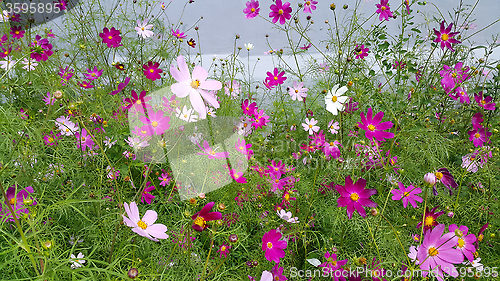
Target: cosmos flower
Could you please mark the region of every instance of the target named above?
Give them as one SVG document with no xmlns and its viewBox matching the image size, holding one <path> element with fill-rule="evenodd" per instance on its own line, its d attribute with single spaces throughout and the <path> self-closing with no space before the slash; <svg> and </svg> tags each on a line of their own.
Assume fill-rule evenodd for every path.
<svg viewBox="0 0 500 281">
<path fill-rule="evenodd" d="M 220 249 L 216 252 L 220 253 L 219 259 L 220 257 L 221 259 L 223 254 L 226 259 L 228 252 L 229 254 L 229 250 L 231 247 L 230 245 L 226 245 L 226 243 L 224 243 L 218 248 Z"/>
<path fill-rule="evenodd" d="M 338 134 L 338 130 L 340 129 L 339 123 L 332 119 L 329 124 L 328 126 L 328 130 L 329 129 L 331 134 Z"/>
<path fill-rule="evenodd" d="M 92 139 L 90 133 L 89 135 L 84 127 L 80 135 L 80 132 L 75 132 L 75 134 L 74 134 L 77 140 L 77 146 L 79 149 L 80 147 L 82 151 L 85 151 L 87 147 L 91 150 L 92 150 L 94 145 L 95 145 L 94 141 Z"/>
<path fill-rule="evenodd" d="M 291 211 L 287 212 L 283 209 L 281 209 L 277 211 L 277 215 L 282 219 L 290 223 L 299 223 L 298 217 L 293 217 L 292 213 L 290 212 Z"/>
<path fill-rule="evenodd" d="M 47 60 L 53 53 L 52 48 L 53 46 L 49 42 L 47 38 L 43 38 L 39 35 L 35 35 L 35 39 L 31 44 L 31 50 L 32 52 L 30 56 L 38 62 L 42 61 L 47 61 Z"/>
<path fill-rule="evenodd" d="M 302 50 L 308 50 L 312 45 L 312 43 L 308 43 L 310 44 L 303 44 L 305 45 L 299 48 Z"/>
<path fill-rule="evenodd" d="M 344 104 L 349 97 L 342 95 L 349 89 L 345 86 L 344 86 L 339 89 L 339 84 L 337 84 L 326 94 L 325 98 L 326 110 L 330 112 L 334 115 L 337 115 L 339 111 L 343 111 L 345 107 L 344 108 Z"/>
<path fill-rule="evenodd" d="M 51 130 L 50 133 L 46 134 L 43 136 L 44 142 L 47 146 L 51 146 L 59 144 L 58 143 L 57 141 L 60 139 L 61 133 L 57 133 L 55 136 L 54 134 Z"/>
<path fill-rule="evenodd" d="M 25 65 L 21 68 L 28 70 L 27 71 L 35 70 L 35 67 L 38 66 L 38 63 L 34 61 L 30 60 L 26 59 L 28 58 L 23 58 L 23 61 L 20 61 Z"/>
<path fill-rule="evenodd" d="M 42 99 L 45 103 L 45 105 L 53 105 L 55 101 L 55 98 L 52 98 L 50 92 L 47 92 L 46 97 L 45 95 L 44 99 Z"/>
<path fill-rule="evenodd" d="M 78 127 L 76 124 L 71 121 L 70 121 L 69 117 L 61 116 L 55 120 L 55 125 L 59 128 L 62 135 L 68 136 L 72 136 L 77 131 Z"/>
<path fill-rule="evenodd" d="M 441 281 L 444 280 L 443 275 L 443 271 L 454 277 L 458 277 L 458 272 L 453 264 L 458 264 L 463 262 L 463 256 L 460 250 L 454 248 L 458 242 L 458 237 L 453 232 L 449 232 L 443 235 L 445 224 L 440 224 L 431 231 L 427 231 L 423 241 L 418 250 L 417 257 L 420 262 L 420 267 L 423 271 L 423 275 L 424 277 L 428 275 L 429 271 L 433 271 L 434 275 Z"/>
<path fill-rule="evenodd" d="M 281 258 L 285 256 L 284 248 L 285 250 L 287 247 L 287 241 L 283 240 L 279 240 L 282 238 L 282 234 L 275 229 L 271 229 L 271 230 L 263 235 L 262 240 L 262 249 L 265 253 L 265 258 L 269 261 L 274 261 L 275 263 L 279 263 Z"/>
<path fill-rule="evenodd" d="M 384 115 L 384 112 L 378 112 L 374 117 L 372 112 L 372 108 L 370 107 L 367 112 L 366 118 L 363 112 L 360 114 L 362 122 L 358 122 L 358 127 L 366 131 L 365 133 L 365 137 L 371 140 L 373 138 L 379 141 L 385 141 L 385 139 L 394 138 L 394 134 L 390 132 L 386 132 L 383 130 L 387 130 L 393 127 L 393 123 L 389 121 L 380 123 Z"/>
<path fill-rule="evenodd" d="M 250 19 L 254 18 L 255 17 L 259 14 L 260 9 L 259 6 L 259 2 L 254 0 L 253 0 L 246 2 L 246 8 L 242 11 L 246 14 L 245 18 Z"/>
<path fill-rule="evenodd" d="M 364 207 L 369 207 L 374 208 L 379 205 L 368 198 L 378 193 L 376 189 L 365 189 L 366 185 L 366 179 L 361 178 L 354 184 L 350 176 L 345 177 L 345 186 L 336 185 L 335 189 L 339 192 L 340 196 L 337 201 L 338 205 L 337 207 L 347 207 L 347 214 L 350 220 L 355 210 L 363 217 L 366 217 L 366 213 Z"/>
<path fill-rule="evenodd" d="M 246 99 L 242 102 L 241 109 L 243 110 L 243 114 L 250 116 L 254 115 L 255 110 L 257 110 L 257 106 L 256 102 L 250 103 L 251 102 L 247 99 Z"/>
<path fill-rule="evenodd" d="M 290 4 L 291 3 L 287 2 L 283 5 L 281 0 L 276 0 L 275 4 L 270 5 L 271 12 L 269 13 L 269 17 L 273 17 L 272 22 L 275 23 L 279 20 L 279 21 L 281 25 L 285 24 L 286 20 L 290 19 L 291 17 L 292 7 L 291 9 Z"/>
<path fill-rule="evenodd" d="M 199 143 L 197 143 L 198 147 L 205 152 L 199 152 L 196 154 L 201 155 L 207 155 L 208 157 L 208 159 L 216 159 L 227 158 L 229 157 L 229 153 L 227 152 L 215 152 L 215 150 L 210 147 L 209 143 L 205 140 L 204 140 L 203 144 L 203 148 L 201 147 Z"/>
<path fill-rule="evenodd" d="M 141 195 L 141 203 L 144 203 L 145 200 L 147 204 L 151 204 L 152 200 L 153 199 L 156 197 L 148 192 L 155 190 L 155 186 L 150 182 L 152 181 L 148 181 L 144 190 Z"/>
<path fill-rule="evenodd" d="M 143 65 L 144 73 L 147 79 L 154 81 L 161 78 L 160 74 L 164 71 L 163 70 L 159 68 L 159 64 L 160 63 L 156 62 L 149 61 L 148 63 Z"/>
<path fill-rule="evenodd" d="M 305 0 L 304 1 L 304 8 L 303 12 L 306 13 L 311 13 L 312 15 L 312 11 L 310 10 L 315 10 L 316 8 L 317 1 Z"/>
<path fill-rule="evenodd" d="M 130 77 L 126 77 L 124 81 L 124 82 L 119 83 L 117 87 L 117 90 L 115 90 L 110 93 L 107 94 L 114 95 L 115 95 L 122 91 L 128 84 L 129 83 L 131 78 Z"/>
<path fill-rule="evenodd" d="M 193 47 L 191 48 L 195 48 L 196 44 L 194 39 L 192 38 L 190 38 L 187 42 L 188 46 Z"/>
<path fill-rule="evenodd" d="M 452 194 L 451 188 L 457 188 L 458 184 L 455 182 L 454 178 L 448 170 L 447 168 L 440 168 L 433 174 L 435 175 L 437 180 L 439 181 L 449 189 L 450 195 Z M 438 194 L 436 187 L 436 185 L 434 185 L 433 192 L 434 196 Z"/>
<path fill-rule="evenodd" d="M 435 42 L 440 44 L 443 51 L 445 47 L 449 49 L 449 50 L 453 52 L 456 51 L 452 48 L 451 44 L 461 43 L 461 41 L 458 41 L 452 37 L 460 33 L 458 32 L 451 32 L 452 26 L 452 22 L 446 29 L 445 26 L 445 21 L 443 20 L 440 25 L 440 31 L 437 31 L 434 27 L 434 32 L 437 37 L 437 38 L 433 40 Z"/>
<path fill-rule="evenodd" d="M 277 68 L 274 68 L 274 69 L 273 73 L 272 73 L 268 71 L 267 73 L 268 77 L 266 77 L 266 81 L 268 81 L 269 86 L 274 87 L 274 86 L 283 84 L 287 77 L 284 77 L 285 72 L 284 71 L 280 72 L 279 71 Z"/>
<path fill-rule="evenodd" d="M 332 276 L 332 278 L 335 281 L 341 280 L 345 281 L 346 280 L 344 276 L 348 276 L 344 273 L 343 274 L 344 268 L 343 270 L 342 266 L 346 265 L 348 260 L 337 260 L 337 255 L 334 253 L 330 254 L 328 250 L 323 257 L 327 260 L 324 262 L 317 266 L 325 268 L 323 272 L 327 272 L 329 276 Z M 349 280 L 353 279 L 350 276 Z"/>
<path fill-rule="evenodd" d="M 252 50 L 254 47 L 255 46 L 251 43 L 245 43 L 244 45 L 247 50 L 248 51 Z"/>
<path fill-rule="evenodd" d="M 475 130 L 468 131 L 469 137 L 470 135 L 469 140 L 472 141 L 475 147 L 482 147 L 486 141 L 487 144 L 488 143 L 490 142 L 489 138 L 492 134 L 492 133 L 487 131 L 487 129 L 483 127 L 484 128 L 473 129 Z"/>
<path fill-rule="evenodd" d="M 38 203 L 31 197 L 30 193 L 34 193 L 34 189 L 30 186 L 23 189 L 17 188 L 17 185 L 15 185 L 8 188 L 6 192 L 6 200 L 4 203 L 5 209 L 2 209 L 2 205 L 0 205 L 0 217 L 2 221 L 9 221 L 13 222 L 14 218 L 10 210 L 7 206 L 7 201 L 12 207 L 12 208 L 16 214 L 16 218 L 19 218 L 20 215 L 29 213 L 27 206 L 34 206 Z M 16 189 L 18 190 L 16 194 Z"/>
<path fill-rule="evenodd" d="M 249 159 L 254 153 L 253 150 L 249 149 L 253 146 L 252 145 L 251 143 L 246 143 L 245 139 L 243 138 L 238 138 L 235 144 L 235 149 L 244 155 L 247 155 Z"/>
<path fill-rule="evenodd" d="M 475 235 L 472 233 L 468 233 L 468 227 L 463 225 L 459 227 L 455 224 L 451 224 L 449 227 L 449 231 L 454 233 L 458 238 L 457 247 L 462 253 L 470 262 L 474 262 L 474 254 L 476 251 L 474 244 L 477 240 Z"/>
<path fill-rule="evenodd" d="M 313 132 L 318 132 L 320 128 L 321 127 L 315 125 L 319 122 L 313 118 L 312 117 L 310 121 L 307 117 L 305 120 L 306 123 L 302 123 L 302 125 L 305 131 L 308 131 L 309 135 L 313 135 Z"/>
<path fill-rule="evenodd" d="M 206 228 L 207 228 L 206 222 L 211 221 L 217 220 L 221 220 L 222 216 L 223 215 L 219 212 L 210 212 L 215 203 L 214 202 L 210 202 L 205 205 L 200 211 L 194 214 L 191 218 L 193 220 L 192 227 L 195 231 L 201 232 Z"/>
<path fill-rule="evenodd" d="M 84 255 L 80 252 L 75 258 L 75 255 L 73 254 L 70 255 L 71 268 L 74 269 L 84 266 L 82 265 L 87 261 L 83 259 L 84 257 Z"/>
<path fill-rule="evenodd" d="M 171 86 L 172 93 L 181 98 L 188 96 L 195 111 L 198 112 L 201 119 L 206 119 L 206 108 L 204 102 L 204 100 L 211 104 L 215 108 L 220 108 L 219 104 L 214 95 L 206 91 L 219 91 L 222 87 L 222 83 L 215 80 L 206 80 L 208 76 L 208 72 L 200 66 L 196 66 L 193 70 L 192 77 L 183 56 L 179 56 L 177 59 L 178 69 L 172 65 L 169 70 L 171 74 L 177 82 L 172 85 Z"/>
<path fill-rule="evenodd" d="M 444 211 L 439 212 L 435 212 L 439 206 L 435 207 L 429 211 L 428 207 L 426 207 L 426 209 L 422 218 L 419 222 L 416 227 L 419 228 L 423 227 L 422 226 L 422 220 L 424 224 L 424 232 L 433 228 L 438 225 L 437 218 L 443 214 L 444 214 Z"/>
<path fill-rule="evenodd" d="M 267 115 L 266 114 L 264 110 L 263 109 L 261 110 L 256 110 L 254 113 L 254 117 L 252 125 L 255 128 L 261 128 L 265 126 L 267 126 L 267 124 L 269 121 L 270 117 Z"/>
<path fill-rule="evenodd" d="M 161 186 L 165 186 L 169 184 L 171 180 L 170 175 L 169 177 L 168 173 L 163 173 L 160 175 L 162 176 L 157 178 L 160 180 L 160 184 Z"/>
<path fill-rule="evenodd" d="M 92 88 L 95 86 L 91 84 L 90 81 L 81 81 L 83 82 L 79 82 L 78 85 L 83 88 L 87 89 Z"/>
<path fill-rule="evenodd" d="M 132 231 L 136 233 L 141 236 L 145 237 L 153 241 L 158 242 L 158 239 L 168 239 L 169 236 L 165 233 L 167 231 L 167 227 L 162 224 L 155 224 L 157 217 L 157 213 L 152 210 L 147 210 L 145 214 L 141 220 L 139 212 L 136 202 L 131 202 L 129 206 L 125 201 L 124 206 L 125 210 L 128 217 L 122 215 L 124 224 L 129 227 L 132 227 Z"/>
<path fill-rule="evenodd" d="M 360 45 L 357 45 L 355 49 L 355 55 L 356 53 L 355 59 L 363 59 L 368 56 L 368 54 L 369 48 L 364 46 L 364 44 Z"/>
<path fill-rule="evenodd" d="M 474 97 L 478 105 L 486 110 L 495 110 L 495 106 L 497 104 L 492 102 L 492 98 L 491 96 L 483 97 L 483 93 L 481 90 L 479 93 L 474 95 Z"/>
<path fill-rule="evenodd" d="M 188 36 L 184 34 L 185 33 L 179 31 L 179 29 L 176 29 L 175 31 L 172 29 L 171 28 L 172 34 L 173 36 L 179 39 L 184 39 Z"/>
<path fill-rule="evenodd" d="M 98 69 L 96 65 L 93 70 L 89 69 L 87 69 L 87 72 L 89 73 L 84 73 L 85 78 L 89 80 L 93 80 L 97 79 L 102 75 L 103 71 L 103 69 L 99 70 Z"/>
<path fill-rule="evenodd" d="M 292 100 L 296 101 L 295 100 L 303 101 L 307 96 L 307 93 L 305 93 L 309 90 L 306 88 L 304 88 L 304 82 L 297 83 L 297 81 L 294 81 L 293 83 L 293 87 L 290 87 L 288 92 L 292 99 Z"/>
<path fill-rule="evenodd" d="M 422 193 L 421 189 L 412 185 L 411 185 L 406 188 L 404 186 L 402 182 L 398 182 L 399 187 L 399 191 L 398 189 L 392 189 L 391 191 L 394 195 L 392 196 L 392 200 L 396 201 L 397 200 L 401 200 L 402 198 L 403 203 L 403 207 L 406 208 L 409 202 L 413 207 L 413 208 L 417 208 L 418 207 L 416 201 L 421 202 L 424 200 L 420 197 L 416 195 Z"/>
<path fill-rule="evenodd" d="M 147 102 L 153 98 L 151 97 L 146 97 L 146 91 L 142 91 L 139 96 L 133 89 L 131 92 L 132 98 L 126 98 L 123 100 L 129 104 L 124 108 L 131 110 L 129 109 L 133 108 L 136 111 L 144 114 L 146 109 L 147 110 L 153 108 Z"/>
<path fill-rule="evenodd" d="M 198 117 L 199 116 L 192 114 L 194 113 L 194 109 L 190 108 L 189 110 L 185 104 L 182 110 L 182 111 L 178 108 L 176 108 L 176 117 L 177 117 L 187 122 L 196 122 Z"/>
<path fill-rule="evenodd" d="M 106 27 L 102 30 L 104 31 L 98 35 L 103 39 L 103 43 L 107 44 L 107 45 L 110 49 L 111 47 L 116 48 L 120 46 L 122 46 L 121 41 L 122 39 L 120 35 L 120 31 L 112 27 L 111 30 Z"/>
<path fill-rule="evenodd" d="M 11 31 L 10 33 L 14 39 L 22 39 L 20 38 L 24 37 L 25 32 L 26 31 L 22 30 L 22 26 L 13 26 L 12 28 L 11 26 Z"/>
<path fill-rule="evenodd" d="M 389 19 L 389 17 L 393 17 L 391 10 L 390 12 L 390 8 L 388 5 L 388 1 L 390 0 L 381 0 L 380 4 L 376 4 L 376 6 L 378 9 L 377 8 L 376 13 L 380 14 L 379 19 L 381 21 L 383 21 L 385 19 L 387 22 Z"/>
<path fill-rule="evenodd" d="M 139 116 L 139 119 L 147 126 L 142 128 L 142 129 L 148 131 L 147 135 L 150 136 L 154 134 L 155 135 L 160 135 L 164 134 L 164 132 L 170 128 L 170 117 L 168 116 L 164 116 L 164 112 L 161 110 L 156 111 L 150 110 L 147 116 Z"/>
<path fill-rule="evenodd" d="M 150 37 L 154 35 L 154 34 L 150 29 L 154 26 L 151 24 L 147 24 L 149 20 L 148 18 L 144 19 L 143 23 L 141 23 L 138 19 L 137 21 L 137 25 L 139 26 L 135 27 L 135 28 L 139 36 L 142 36 L 143 39 Z"/>
</svg>

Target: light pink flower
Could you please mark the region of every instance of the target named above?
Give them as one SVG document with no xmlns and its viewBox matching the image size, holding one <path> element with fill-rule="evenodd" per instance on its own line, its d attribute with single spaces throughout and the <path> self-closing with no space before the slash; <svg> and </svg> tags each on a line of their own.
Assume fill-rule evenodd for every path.
<svg viewBox="0 0 500 281">
<path fill-rule="evenodd" d="M 160 241 L 157 239 L 168 239 L 169 236 L 165 233 L 167 231 L 167 227 L 162 224 L 154 224 L 157 219 L 157 213 L 152 210 L 147 210 L 145 214 L 142 219 L 140 219 L 139 212 L 136 202 L 131 202 L 130 206 L 126 203 L 124 203 L 124 207 L 128 217 L 122 215 L 124 223 L 127 226 L 132 227 L 132 231 L 136 233 L 141 236 L 146 237 L 151 240 L 156 242 Z"/>
</svg>

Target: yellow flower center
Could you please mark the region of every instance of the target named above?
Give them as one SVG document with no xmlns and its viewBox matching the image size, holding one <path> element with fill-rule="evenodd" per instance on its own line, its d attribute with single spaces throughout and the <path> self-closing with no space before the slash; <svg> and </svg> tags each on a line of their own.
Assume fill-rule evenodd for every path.
<svg viewBox="0 0 500 281">
<path fill-rule="evenodd" d="M 330 142 L 330 146 L 334 146 L 334 143 L 332 142 Z M 333 126 L 332 125 L 332 127 L 333 127 Z"/>
<path fill-rule="evenodd" d="M 337 102 L 337 96 L 332 96 L 332 100 L 331 98 L 332 102 Z"/>
<path fill-rule="evenodd" d="M 442 34 L 441 37 L 442 41 L 447 41 L 449 39 L 449 35 L 447 34 Z"/>
<path fill-rule="evenodd" d="M 137 104 L 141 104 L 142 103 L 141 100 L 137 100 L 136 103 Z"/>
<path fill-rule="evenodd" d="M 458 246 L 459 248 L 463 248 L 465 244 L 465 241 L 461 238 L 459 238 L 458 241 Z"/>
<path fill-rule="evenodd" d="M 439 251 L 434 247 L 430 247 L 428 251 L 428 254 L 431 256 L 435 256 L 439 254 Z"/>
<path fill-rule="evenodd" d="M 312 128 L 313 126 L 314 125 L 309 125 L 309 128 Z"/>
<path fill-rule="evenodd" d="M 453 78 L 456 78 L 457 77 L 457 73 L 454 72 L 451 74 Z"/>
<path fill-rule="evenodd" d="M 357 202 L 359 199 L 359 195 L 357 193 L 353 193 L 350 195 L 350 199 L 353 201 Z"/>
<path fill-rule="evenodd" d="M 81 141 L 84 142 L 85 142 L 86 138 L 85 137 L 81 137 Z"/>
<path fill-rule="evenodd" d="M 312 3 L 310 1 L 306 1 L 306 5 L 310 5 Z"/>
<path fill-rule="evenodd" d="M 18 35 L 19 33 L 19 31 L 15 31 L 15 34 Z"/>
<path fill-rule="evenodd" d="M 290 195 L 288 194 L 286 194 L 284 198 L 287 202 L 288 201 L 290 200 Z"/>
<path fill-rule="evenodd" d="M 441 180 L 443 178 L 443 174 L 440 172 L 436 172 L 435 175 L 438 180 Z"/>
<path fill-rule="evenodd" d="M 485 105 L 486 103 L 486 101 L 485 100 L 481 100 L 481 104 Z"/>
<path fill-rule="evenodd" d="M 474 136 L 475 138 L 479 138 L 480 136 L 479 132 L 478 134 L 477 132 Z"/>
<path fill-rule="evenodd" d="M 387 8 L 384 6 L 382 6 L 381 9 L 383 11 L 385 11 Z"/>
<path fill-rule="evenodd" d="M 108 39 L 111 40 L 112 38 L 112 36 L 108 36 Z"/>
<path fill-rule="evenodd" d="M 403 195 L 404 197 L 408 197 L 410 193 L 408 192 L 404 192 Z"/>
<path fill-rule="evenodd" d="M 221 249 L 221 251 L 226 251 L 226 247 L 224 246 L 222 246 Z"/>
<path fill-rule="evenodd" d="M 374 131 L 375 130 L 375 126 L 374 126 L 370 124 L 369 126 L 368 124 L 368 128 L 370 131 Z"/>
<path fill-rule="evenodd" d="M 143 31 L 146 29 L 143 27 L 140 29 Z"/>
<path fill-rule="evenodd" d="M 484 237 L 484 236 L 485 235 L 481 234 L 479 235 L 477 240 L 480 242 L 482 242 L 482 241 Z"/>
<path fill-rule="evenodd" d="M 16 198 L 11 198 L 9 201 L 10 204 L 13 205 L 17 203 L 17 202 Z"/>
<path fill-rule="evenodd" d="M 300 90 L 295 90 L 295 93 L 298 93 L 299 91 Z"/>
<path fill-rule="evenodd" d="M 278 12 L 279 15 L 283 15 L 284 12 L 281 8 Z"/>
<path fill-rule="evenodd" d="M 275 75 L 274 80 L 277 81 L 278 79 L 277 75 L 276 77 Z"/>
<path fill-rule="evenodd" d="M 251 12 L 255 12 L 256 11 L 255 8 L 251 8 Z"/>
<path fill-rule="evenodd" d="M 431 226 L 433 225 L 435 220 L 434 221 L 434 217 L 430 216 L 427 216 L 425 219 L 425 226 Z"/>
<path fill-rule="evenodd" d="M 150 71 L 149 69 L 150 73 L 154 73 L 154 69 L 150 69 Z"/>
<path fill-rule="evenodd" d="M 197 89 L 200 85 L 200 81 L 198 80 L 193 80 L 190 85 L 191 85 L 192 88 Z"/>
<path fill-rule="evenodd" d="M 147 224 L 141 220 L 138 220 L 140 221 L 136 224 L 142 229 L 145 230 L 147 228 Z"/>
<path fill-rule="evenodd" d="M 156 128 L 158 126 L 158 122 L 157 121 L 153 121 L 152 124 L 152 126 Z"/>
<path fill-rule="evenodd" d="M 194 224 L 195 224 L 203 228 L 205 228 L 206 224 L 205 219 L 202 217 L 198 217 L 194 220 Z"/>
<path fill-rule="evenodd" d="M 270 249 L 274 248 L 273 247 L 273 244 L 270 242 L 267 243 L 267 248 Z"/>
<path fill-rule="evenodd" d="M 49 137 L 48 140 L 48 142 L 52 142 L 55 140 L 51 137 Z"/>
</svg>

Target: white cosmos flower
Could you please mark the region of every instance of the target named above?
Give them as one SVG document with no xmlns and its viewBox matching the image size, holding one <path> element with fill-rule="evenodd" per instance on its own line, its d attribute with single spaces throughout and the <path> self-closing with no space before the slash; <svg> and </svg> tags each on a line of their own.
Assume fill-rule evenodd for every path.
<svg viewBox="0 0 500 281">
<path fill-rule="evenodd" d="M 77 268 L 82 267 L 86 260 L 82 259 L 84 258 L 84 256 L 81 252 L 76 256 L 76 258 L 74 254 L 71 254 L 70 257 L 71 258 L 70 262 L 72 263 L 71 268 L 73 269 Z"/>
<path fill-rule="evenodd" d="M 247 50 L 249 51 L 253 49 L 254 47 L 255 46 L 251 43 L 245 43 L 244 45 Z"/>
<path fill-rule="evenodd" d="M 298 217 L 292 217 L 292 213 L 290 212 L 291 211 L 287 212 L 283 209 L 277 211 L 277 215 L 282 219 L 288 222 L 293 223 L 299 223 Z"/>
<path fill-rule="evenodd" d="M 338 115 L 338 111 L 343 111 L 345 107 L 344 108 L 344 104 L 349 97 L 345 96 L 341 96 L 349 89 L 345 86 L 344 86 L 339 89 L 339 85 L 337 84 L 329 91 L 325 97 L 326 110 L 330 112 L 334 115 Z"/>
<path fill-rule="evenodd" d="M 16 60 L 10 60 L 10 59 L 8 56 L 5 61 L 0 61 L 1 68 L 7 70 L 11 69 L 16 63 Z"/>
<path fill-rule="evenodd" d="M 194 113 L 194 109 L 191 108 L 189 109 L 184 105 L 182 112 L 179 108 L 176 108 L 176 113 L 178 114 L 175 116 L 187 122 L 196 122 L 198 118 L 198 116 L 193 114 Z"/>
</svg>

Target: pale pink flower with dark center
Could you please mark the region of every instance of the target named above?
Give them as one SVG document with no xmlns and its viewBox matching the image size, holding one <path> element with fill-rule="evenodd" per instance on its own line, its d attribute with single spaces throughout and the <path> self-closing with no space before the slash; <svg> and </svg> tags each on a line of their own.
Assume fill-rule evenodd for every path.
<svg viewBox="0 0 500 281">
<path fill-rule="evenodd" d="M 220 106 L 215 96 L 207 91 L 219 91 L 222 87 L 222 83 L 215 80 L 206 80 L 208 76 L 208 72 L 200 66 L 196 66 L 193 70 L 192 77 L 190 73 L 186 62 L 183 56 L 179 56 L 177 59 L 178 69 L 171 64 L 170 73 L 178 83 L 174 83 L 171 87 L 172 92 L 178 97 L 184 97 L 189 96 L 194 110 L 198 112 L 201 119 L 205 119 L 207 114 L 206 107 L 204 103 L 204 100 L 211 104 L 215 108 L 219 108 Z"/>
</svg>

